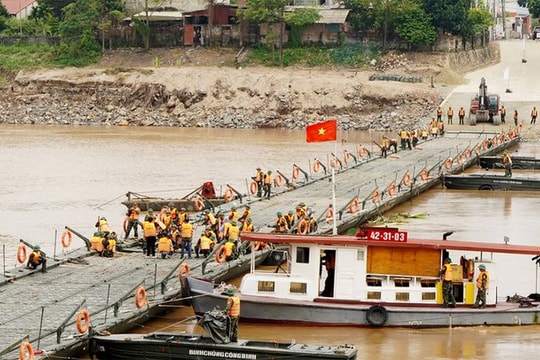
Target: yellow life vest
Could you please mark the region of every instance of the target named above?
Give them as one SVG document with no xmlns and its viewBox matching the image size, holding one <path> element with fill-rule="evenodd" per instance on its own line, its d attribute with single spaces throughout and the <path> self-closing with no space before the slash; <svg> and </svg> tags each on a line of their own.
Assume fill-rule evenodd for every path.
<svg viewBox="0 0 540 360">
<path fill-rule="evenodd" d="M 143 224 L 143 233 L 145 237 L 147 237 L 156 236 L 157 234 L 156 228 L 154 222 L 144 221 Z"/>
<path fill-rule="evenodd" d="M 232 226 L 228 227 L 228 237 L 230 241 L 234 241 L 238 240 L 239 236 L 240 230 L 237 226 L 231 225 Z"/>
<path fill-rule="evenodd" d="M 242 231 L 245 232 L 252 232 L 253 230 L 253 224 L 251 223 L 244 222 L 242 227 Z"/>
<path fill-rule="evenodd" d="M 31 257 L 31 262 L 34 264 L 39 264 L 39 263 L 41 259 L 41 252 L 38 250 L 36 250 L 32 252 Z"/>
<path fill-rule="evenodd" d="M 477 278 L 476 283 L 477 288 L 480 289 L 482 288 L 482 279 L 484 275 L 485 277 L 485 286 L 486 286 L 485 290 L 487 291 L 489 287 L 489 273 L 486 271 L 482 272 L 481 270 Z"/>
<path fill-rule="evenodd" d="M 204 235 L 202 235 L 200 239 L 200 249 L 203 250 L 209 250 L 212 242 L 212 240 L 208 237 Z"/>
<path fill-rule="evenodd" d="M 234 221 L 238 220 L 238 218 L 239 216 L 237 211 L 235 210 L 231 210 L 230 214 L 229 215 L 229 221 Z"/>
<path fill-rule="evenodd" d="M 94 250 L 100 252 L 104 250 L 102 242 L 103 238 L 98 236 L 93 236 L 90 241 L 91 243 L 91 250 Z"/>
<path fill-rule="evenodd" d="M 98 223 L 98 231 L 101 232 L 110 232 L 110 230 L 108 222 L 106 220 L 100 219 Z"/>
<path fill-rule="evenodd" d="M 214 215 L 211 213 L 207 213 L 207 225 L 214 225 L 216 223 L 216 219 Z"/>
<path fill-rule="evenodd" d="M 158 242 L 158 252 L 169 252 L 173 251 L 172 247 L 171 246 L 171 242 L 169 238 L 165 237 L 161 237 Z"/>
<path fill-rule="evenodd" d="M 239 317 L 240 315 L 240 301 L 239 297 L 235 295 L 236 296 L 230 296 L 227 301 L 228 302 L 229 312 L 228 310 L 228 315 L 232 317 Z"/>
<path fill-rule="evenodd" d="M 446 264 L 444 265 L 445 271 L 443 275 L 443 280 L 446 281 L 452 281 L 453 279 L 453 275 L 452 268 L 450 264 Z"/>
<path fill-rule="evenodd" d="M 226 243 L 225 242 L 225 246 L 224 244 L 226 251 L 226 256 L 231 256 L 233 252 L 234 244 L 234 242 L 230 242 L 230 241 Z"/>
<path fill-rule="evenodd" d="M 180 234 L 182 238 L 192 238 L 193 232 L 193 226 L 189 223 L 184 223 L 181 225 Z"/>
</svg>

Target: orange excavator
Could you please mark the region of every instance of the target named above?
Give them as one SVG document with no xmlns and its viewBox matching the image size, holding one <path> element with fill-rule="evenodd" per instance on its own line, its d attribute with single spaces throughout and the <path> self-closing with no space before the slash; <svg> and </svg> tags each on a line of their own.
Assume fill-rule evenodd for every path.
<svg viewBox="0 0 540 360">
<path fill-rule="evenodd" d="M 475 125 L 479 122 L 490 122 L 496 125 L 500 125 L 499 108 L 500 97 L 496 94 L 487 94 L 487 87 L 485 78 L 482 78 L 481 81 L 478 94 L 471 100 L 469 116 L 470 125 Z"/>
</svg>

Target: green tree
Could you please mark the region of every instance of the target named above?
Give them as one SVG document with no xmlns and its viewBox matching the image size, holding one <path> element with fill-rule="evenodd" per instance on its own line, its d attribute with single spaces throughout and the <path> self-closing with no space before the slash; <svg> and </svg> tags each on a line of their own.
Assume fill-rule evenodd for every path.
<svg viewBox="0 0 540 360">
<path fill-rule="evenodd" d="M 396 18 L 396 33 L 400 38 L 406 42 L 409 49 L 412 49 L 420 45 L 428 45 L 433 43 L 437 38 L 437 34 L 431 23 L 431 19 L 425 12 L 419 4 L 415 2 L 406 1 L 400 6 L 400 10 Z"/>
<path fill-rule="evenodd" d="M 317 10 L 312 8 L 297 8 L 291 12 L 285 13 L 284 18 L 285 22 L 291 27 L 291 45 L 296 46 L 301 45 L 301 40 L 303 32 L 306 26 L 314 23 L 322 17 Z"/>
<path fill-rule="evenodd" d="M 348 16 L 348 21 L 352 29 L 355 33 L 360 34 L 364 37 L 368 31 L 372 30 L 376 22 L 376 15 L 374 10 L 373 12 L 373 4 L 372 0 L 345 0 L 343 2 L 346 8 L 351 10 Z"/>
<path fill-rule="evenodd" d="M 274 39 L 273 26 L 276 22 L 280 24 L 279 46 L 280 50 L 280 64 L 283 65 L 283 45 L 284 23 L 284 8 L 288 1 L 286 0 L 247 0 L 245 9 L 238 7 L 237 14 L 240 19 L 250 22 L 260 24 L 267 24 L 269 27 L 269 35 L 266 40 L 270 41 Z M 273 40 L 271 43 L 273 52 L 272 53 L 274 54 L 276 44 Z"/>
<path fill-rule="evenodd" d="M 424 11 L 431 17 L 433 26 L 441 32 L 464 36 L 469 32 L 469 27 L 467 23 L 468 17 L 468 11 L 471 7 L 471 0 L 422 0 Z"/>
<path fill-rule="evenodd" d="M 63 10 L 66 6 L 75 2 L 75 0 L 39 0 L 38 4 L 41 5 L 48 5 L 49 8 L 56 18 L 63 20 L 64 18 L 64 12 Z"/>
<path fill-rule="evenodd" d="M 530 12 L 534 18 L 539 18 L 540 16 L 540 0 L 529 0 L 528 3 L 528 7 Z"/>
<path fill-rule="evenodd" d="M 100 6 L 99 0 L 75 0 L 77 1 L 68 5 L 64 8 L 64 19 L 59 26 L 59 32 L 61 39 L 61 48 L 60 61 L 66 64 L 80 66 L 95 62 L 101 55 L 99 43 L 97 39 L 98 29 L 100 18 L 99 14 Z"/>
</svg>

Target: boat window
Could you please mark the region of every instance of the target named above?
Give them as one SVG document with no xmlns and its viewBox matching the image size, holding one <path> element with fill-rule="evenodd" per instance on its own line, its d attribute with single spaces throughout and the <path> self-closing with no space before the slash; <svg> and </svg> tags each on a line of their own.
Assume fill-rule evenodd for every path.
<svg viewBox="0 0 540 360">
<path fill-rule="evenodd" d="M 422 300 L 435 300 L 436 294 L 435 292 L 423 292 L 422 295 Z"/>
<path fill-rule="evenodd" d="M 364 249 L 358 249 L 357 252 L 357 261 L 364 261 L 365 257 L 365 254 Z"/>
<path fill-rule="evenodd" d="M 366 282 L 368 286 L 382 286 L 382 281 L 385 279 L 382 277 L 368 275 L 366 278 Z"/>
<path fill-rule="evenodd" d="M 381 292 L 377 291 L 369 291 L 367 294 L 367 298 L 370 300 L 380 300 L 381 298 Z"/>
<path fill-rule="evenodd" d="M 403 278 L 399 277 L 401 278 L 394 278 L 394 283 L 396 287 L 409 287 L 409 286 L 411 279 L 409 278 Z"/>
<path fill-rule="evenodd" d="M 290 293 L 307 294 L 307 284 L 305 283 L 295 282 L 291 282 L 290 285 Z"/>
<path fill-rule="evenodd" d="M 421 287 L 430 287 L 435 288 L 437 283 L 438 279 L 421 279 L 420 281 Z"/>
<path fill-rule="evenodd" d="M 274 292 L 275 288 L 275 283 L 272 281 L 258 281 L 258 291 L 263 292 Z"/>
<path fill-rule="evenodd" d="M 297 247 L 296 252 L 296 262 L 299 263 L 309 263 L 309 250 L 311 250 L 307 247 Z"/>
<path fill-rule="evenodd" d="M 409 293 L 407 292 L 397 292 L 395 295 L 396 301 L 409 301 Z"/>
</svg>

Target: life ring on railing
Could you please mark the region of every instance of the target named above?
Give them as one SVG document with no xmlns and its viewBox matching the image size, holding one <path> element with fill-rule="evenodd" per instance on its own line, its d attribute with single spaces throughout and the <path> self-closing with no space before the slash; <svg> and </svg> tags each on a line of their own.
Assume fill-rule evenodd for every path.
<svg viewBox="0 0 540 360">
<path fill-rule="evenodd" d="M 253 249 L 254 251 L 258 251 L 258 250 L 266 248 L 266 243 L 262 242 L 254 242 Z"/>
<path fill-rule="evenodd" d="M 408 187 L 409 185 L 410 187 L 411 180 L 411 176 L 408 171 L 404 176 L 402 180 L 403 185 Z"/>
<path fill-rule="evenodd" d="M 297 166 L 293 166 L 292 178 L 295 180 L 299 178 L 299 168 Z"/>
<path fill-rule="evenodd" d="M 61 240 L 62 245 L 64 248 L 68 248 L 72 243 L 72 233 L 68 230 L 67 229 L 62 233 Z"/>
<path fill-rule="evenodd" d="M 81 334 L 82 334 L 86 333 L 89 327 L 90 321 L 90 317 L 88 311 L 89 310 L 83 309 L 78 313 L 76 324 L 77 331 Z"/>
<path fill-rule="evenodd" d="M 313 171 L 314 173 L 318 173 L 320 170 L 320 165 L 321 165 L 319 160 L 315 160 L 314 164 L 313 165 Z"/>
<path fill-rule="evenodd" d="M 474 276 L 474 262 L 471 258 L 470 260 L 469 258 L 467 266 L 467 276 L 469 280 L 472 280 Z"/>
<path fill-rule="evenodd" d="M 458 165 L 461 165 L 463 162 L 463 156 L 461 153 L 457 155 L 456 160 Z"/>
<path fill-rule="evenodd" d="M 22 244 L 18 247 L 17 254 L 17 258 L 18 262 L 22 264 L 23 263 L 25 262 L 27 257 L 26 248 L 24 244 Z"/>
<path fill-rule="evenodd" d="M 250 186 L 250 193 L 254 195 L 257 193 L 258 189 L 258 184 L 255 180 L 251 181 Z"/>
<path fill-rule="evenodd" d="M 327 224 L 329 224 L 333 222 L 334 214 L 333 208 L 329 207 L 326 212 L 325 215 L 325 220 Z"/>
<path fill-rule="evenodd" d="M 492 139 L 493 145 L 495 146 L 497 145 L 499 140 L 497 136 L 495 135 Z"/>
<path fill-rule="evenodd" d="M 420 175 L 421 180 L 425 181 L 426 180 L 429 178 L 429 174 L 428 170 L 424 168 L 421 172 Z"/>
<path fill-rule="evenodd" d="M 393 183 L 389 186 L 388 190 L 388 194 L 391 196 L 392 196 L 396 195 L 397 191 L 397 187 L 395 183 Z"/>
<path fill-rule="evenodd" d="M 366 319 L 368 323 L 374 327 L 378 327 L 383 326 L 386 322 L 388 318 L 388 314 L 386 309 L 383 306 L 379 305 L 374 305 L 367 309 L 366 314 Z"/>
<path fill-rule="evenodd" d="M 330 162 L 330 166 L 333 168 L 337 168 L 339 163 L 337 159 L 335 158 L 336 157 L 332 158 Z"/>
<path fill-rule="evenodd" d="M 446 161 L 445 160 L 444 166 L 446 169 L 450 169 L 452 168 L 453 160 L 453 159 L 449 157 Z"/>
<path fill-rule="evenodd" d="M 232 189 L 228 187 L 224 194 L 224 199 L 228 202 L 232 201 L 233 197 L 233 191 Z"/>
<path fill-rule="evenodd" d="M 197 196 L 195 199 L 195 201 L 194 206 L 197 211 L 199 211 L 203 210 L 204 206 L 204 202 L 201 196 Z"/>
<path fill-rule="evenodd" d="M 370 197 L 372 200 L 372 202 L 377 204 L 380 203 L 380 192 L 378 190 L 374 190 Z"/>
<path fill-rule="evenodd" d="M 32 346 L 31 343 L 27 342 L 28 341 L 23 341 L 20 346 L 19 351 L 19 360 L 34 360 L 34 351 Z"/>
<path fill-rule="evenodd" d="M 359 210 L 359 203 L 357 198 L 354 198 L 349 205 L 349 212 L 354 214 L 355 213 Z"/>
<path fill-rule="evenodd" d="M 184 262 L 184 263 L 181 264 L 179 268 L 179 272 L 178 275 L 179 279 L 181 279 L 185 277 L 189 277 L 190 273 L 190 268 L 188 264 Z"/>
<path fill-rule="evenodd" d="M 345 151 L 344 154 L 344 161 L 347 165 L 348 161 L 349 163 L 351 159 L 351 156 L 349 152 L 347 151 Z"/>
<path fill-rule="evenodd" d="M 215 256 L 216 262 L 221 263 L 225 262 L 226 260 L 226 247 L 223 245 L 221 245 L 218 249 Z"/>
<path fill-rule="evenodd" d="M 481 148 L 480 147 L 477 143 L 473 149 L 476 155 L 479 155 L 480 153 Z"/>
<path fill-rule="evenodd" d="M 141 286 L 139 286 L 136 291 L 135 296 L 135 305 L 140 309 L 144 304 L 145 306 L 147 298 L 146 295 L 146 290 Z"/>
<path fill-rule="evenodd" d="M 504 142 L 506 138 L 506 136 L 503 132 L 503 134 L 500 134 L 499 139 L 500 142 Z"/>
<path fill-rule="evenodd" d="M 489 140 L 487 139 L 485 139 L 482 143 L 482 149 L 485 150 L 488 148 L 489 144 Z"/>
<path fill-rule="evenodd" d="M 278 174 L 274 179 L 274 183 L 275 187 L 279 187 L 282 186 L 283 182 L 283 178 Z"/>
<path fill-rule="evenodd" d="M 465 153 L 464 153 L 466 158 L 470 158 L 471 154 L 471 151 L 468 147 L 465 151 Z"/>
<path fill-rule="evenodd" d="M 127 227 L 129 219 L 129 217 L 127 216 L 125 216 L 123 222 L 122 226 L 124 233 L 127 233 Z"/>
<path fill-rule="evenodd" d="M 308 232 L 309 225 L 307 221 L 305 220 L 303 220 L 298 223 L 297 230 L 298 234 L 306 235 Z"/>
<path fill-rule="evenodd" d="M 361 146 L 358 151 L 358 155 L 361 157 L 365 157 L 368 153 L 366 148 L 363 146 Z"/>
</svg>

